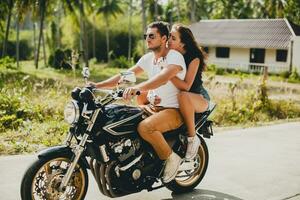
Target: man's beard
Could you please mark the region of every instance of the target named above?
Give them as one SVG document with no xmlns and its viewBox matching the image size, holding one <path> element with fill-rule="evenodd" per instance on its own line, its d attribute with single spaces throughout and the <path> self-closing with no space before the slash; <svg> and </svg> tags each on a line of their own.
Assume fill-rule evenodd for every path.
<svg viewBox="0 0 300 200">
<path fill-rule="evenodd" d="M 148 50 L 155 51 L 160 51 L 161 49 L 161 45 L 157 45 L 159 46 L 149 48 L 148 46 Z"/>
</svg>

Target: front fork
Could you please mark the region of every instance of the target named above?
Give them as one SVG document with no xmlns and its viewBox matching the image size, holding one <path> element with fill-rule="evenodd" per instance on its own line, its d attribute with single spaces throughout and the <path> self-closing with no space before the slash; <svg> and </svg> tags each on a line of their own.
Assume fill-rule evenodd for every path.
<svg viewBox="0 0 300 200">
<path fill-rule="evenodd" d="M 90 121 L 89 122 L 86 133 L 85 132 L 79 144 L 77 144 L 73 149 L 75 150 L 73 151 L 75 156 L 68 169 L 67 172 L 63 178 L 59 188 L 62 192 L 64 188 L 66 188 L 70 180 L 76 166 L 85 148 L 85 145 L 88 139 L 90 133 L 93 127 L 99 113 L 101 109 L 99 108 L 97 109 L 96 109 L 92 116 Z M 70 146 L 73 135 L 69 132 L 65 142 L 66 145 Z"/>
</svg>

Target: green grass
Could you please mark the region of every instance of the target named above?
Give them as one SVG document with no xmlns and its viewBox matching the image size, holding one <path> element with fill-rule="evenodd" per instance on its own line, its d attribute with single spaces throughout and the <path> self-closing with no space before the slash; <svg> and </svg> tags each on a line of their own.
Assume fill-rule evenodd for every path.
<svg viewBox="0 0 300 200">
<path fill-rule="evenodd" d="M 226 70 L 222 68 L 220 68 L 219 73 L 217 69 L 213 68 L 209 68 L 207 72 L 205 72 L 209 75 L 220 75 L 224 77 L 233 78 L 241 78 L 250 80 L 254 80 L 263 75 L 261 74 L 251 73 L 243 72 L 235 70 Z M 299 77 L 295 78 L 291 77 L 287 77 L 286 72 L 284 72 L 280 74 L 269 74 L 268 76 L 268 80 L 278 82 L 279 82 L 300 83 L 300 79 Z M 298 72 L 297 72 L 298 74 L 300 73 Z"/>
</svg>

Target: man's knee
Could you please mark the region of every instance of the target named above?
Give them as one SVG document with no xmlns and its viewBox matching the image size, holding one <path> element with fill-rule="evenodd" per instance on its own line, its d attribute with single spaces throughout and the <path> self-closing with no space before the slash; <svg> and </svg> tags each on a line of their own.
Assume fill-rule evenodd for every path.
<svg viewBox="0 0 300 200">
<path fill-rule="evenodd" d="M 140 122 L 137 128 L 139 134 L 143 139 L 147 141 L 151 136 L 151 132 L 154 131 L 151 129 L 153 129 L 150 124 L 150 123 L 145 120 L 141 121 L 143 122 Z"/>
</svg>

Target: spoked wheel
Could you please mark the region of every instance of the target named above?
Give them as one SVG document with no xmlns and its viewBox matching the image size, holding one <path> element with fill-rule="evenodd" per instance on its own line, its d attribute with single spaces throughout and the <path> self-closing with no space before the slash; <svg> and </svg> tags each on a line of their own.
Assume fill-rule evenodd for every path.
<svg viewBox="0 0 300 200">
<path fill-rule="evenodd" d="M 62 190 L 59 189 L 61 183 L 63 178 L 66 173 L 71 161 L 66 157 L 57 157 L 49 160 L 39 159 L 32 164 L 28 169 L 23 177 L 21 188 L 21 194 L 22 200 L 80 200 L 84 199 L 87 191 L 88 185 L 88 177 L 86 169 L 80 166 L 80 164 L 77 165 L 72 175 L 69 183 L 67 187 Z"/>
<path fill-rule="evenodd" d="M 202 180 L 205 174 L 207 169 L 209 156 L 207 146 L 203 138 L 200 137 L 201 143 L 200 147 L 199 145 L 198 153 L 195 158 L 191 161 L 185 161 L 180 167 L 177 175 L 175 179 L 166 185 L 167 188 L 174 192 L 179 193 L 190 191 L 198 185 Z"/>
</svg>

